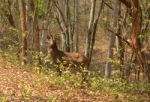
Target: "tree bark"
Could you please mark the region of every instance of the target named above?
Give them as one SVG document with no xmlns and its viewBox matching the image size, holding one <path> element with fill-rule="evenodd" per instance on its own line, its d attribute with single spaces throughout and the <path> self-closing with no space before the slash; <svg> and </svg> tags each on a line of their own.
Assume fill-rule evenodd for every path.
<svg viewBox="0 0 150 102">
<path fill-rule="evenodd" d="M 135 54 L 136 58 L 136 62 L 137 61 L 139 65 L 141 70 L 144 71 L 148 78 L 149 82 L 150 82 L 150 69 L 146 67 L 145 68 L 146 64 L 144 58 L 144 54 L 142 54 L 141 49 L 141 43 L 139 38 L 138 37 L 141 32 L 142 16 L 142 10 L 140 6 L 139 0 L 133 0 L 129 2 L 126 1 L 128 0 L 120 0 L 122 3 L 126 5 L 129 10 L 130 8 L 130 14 L 132 18 L 132 28 L 130 41 L 130 45 Z"/>
<path fill-rule="evenodd" d="M 34 44 L 33 48 L 34 52 L 36 55 L 34 56 L 37 56 L 36 59 L 35 58 L 37 64 L 40 64 L 40 54 L 39 56 L 40 52 L 40 33 L 39 29 L 38 20 L 37 10 L 36 6 L 37 4 L 38 6 L 38 1 L 36 5 L 35 5 L 34 1 L 33 0 L 29 0 L 29 4 L 30 8 L 29 8 L 31 12 L 30 15 L 31 13 L 31 22 L 30 22 L 32 26 L 32 30 L 31 28 L 32 32 L 33 40 L 33 46 Z"/>
<path fill-rule="evenodd" d="M 7 2 L 8 6 L 7 7 L 8 11 L 4 12 L 6 17 L 7 17 L 8 20 L 11 26 L 15 28 L 16 26 L 15 27 L 15 23 L 12 13 L 11 8 L 11 4 L 10 0 L 7 0 L 6 4 Z"/>
<path fill-rule="evenodd" d="M 22 57 L 21 55 L 22 59 L 22 65 L 26 64 L 27 60 L 27 34 L 26 33 L 27 29 L 26 24 L 27 26 L 26 15 L 26 10 L 24 0 L 18 0 L 19 7 L 20 13 L 21 22 L 22 36 L 22 49 L 21 53 Z"/>
<path fill-rule="evenodd" d="M 92 30 L 93 28 L 91 39 L 91 43 L 90 47 L 91 45 L 90 50 L 90 56 L 89 54 L 90 62 L 91 62 L 92 57 L 93 49 L 95 42 L 95 37 L 97 29 L 97 26 L 100 16 L 101 13 L 103 8 L 104 0 L 101 0 L 100 5 L 98 12 L 98 14 L 94 21 L 93 26 Z"/>
<path fill-rule="evenodd" d="M 111 33 L 110 41 L 108 50 L 108 54 L 107 61 L 105 67 L 105 77 L 108 78 L 111 76 L 112 66 L 110 60 L 114 59 L 113 58 L 113 49 L 115 41 L 115 34 L 113 33 Z M 118 17 L 119 9 L 119 5 L 118 7 L 119 3 L 119 0 L 116 0 L 114 4 L 114 10 L 112 16 L 112 22 L 111 26 L 110 24 L 111 28 L 115 29 L 117 26 Z"/>
<path fill-rule="evenodd" d="M 74 13 L 75 17 L 75 37 L 74 35 L 75 43 L 75 52 L 78 52 L 79 50 L 79 0 L 74 0 L 75 10 L 75 15 Z"/>
<path fill-rule="evenodd" d="M 88 27 L 88 31 L 86 40 L 85 51 L 85 56 L 89 58 L 90 56 L 90 51 L 91 39 L 92 31 L 92 27 L 94 22 L 95 10 L 96 0 L 91 0 L 91 5 L 90 18 Z"/>
<path fill-rule="evenodd" d="M 117 36 L 117 42 L 118 46 L 117 44 L 119 55 L 120 69 L 120 75 L 123 79 L 125 72 L 124 74 L 125 68 L 124 70 L 122 66 L 124 65 L 124 55 L 125 47 L 124 43 L 121 38 L 120 38 Z M 117 33 L 117 35 L 120 35 L 118 36 L 122 37 L 122 29 L 121 28 L 123 24 L 121 25 L 122 24 L 118 24 Z M 118 5 L 119 7 L 119 12 L 118 10 L 119 16 L 120 18 L 121 16 L 121 3 L 120 1 Z M 124 22 L 124 21 L 123 20 L 123 22 Z"/>
<path fill-rule="evenodd" d="M 62 35 L 63 33 L 62 38 L 63 40 L 61 41 L 64 41 L 64 50 L 68 52 L 70 52 L 70 37 L 69 34 L 70 36 L 69 26 L 67 20 L 67 16 L 65 12 L 64 12 L 65 11 L 67 10 L 64 8 L 64 11 L 62 10 L 61 8 L 62 6 L 65 7 L 66 7 L 66 1 L 62 0 L 61 2 L 59 1 L 60 2 L 53 0 L 52 1 L 56 8 L 59 14 L 59 17 L 57 17 L 57 21 L 59 22 L 59 26 L 63 29 L 60 30 L 63 30 Z M 61 4 L 59 3 L 63 4 L 61 7 L 60 6 L 59 4 Z"/>
</svg>

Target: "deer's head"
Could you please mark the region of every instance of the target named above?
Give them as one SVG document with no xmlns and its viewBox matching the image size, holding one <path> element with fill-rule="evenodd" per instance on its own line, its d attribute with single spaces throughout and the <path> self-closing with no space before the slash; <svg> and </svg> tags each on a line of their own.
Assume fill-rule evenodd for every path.
<svg viewBox="0 0 150 102">
<path fill-rule="evenodd" d="M 54 38 L 51 34 L 47 36 L 48 44 L 49 48 L 53 49 L 57 48 L 56 40 Z"/>
</svg>

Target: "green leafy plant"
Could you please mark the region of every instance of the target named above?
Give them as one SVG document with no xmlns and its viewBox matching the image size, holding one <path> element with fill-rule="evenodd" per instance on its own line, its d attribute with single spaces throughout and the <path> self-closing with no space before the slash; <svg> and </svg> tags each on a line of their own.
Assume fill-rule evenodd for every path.
<svg viewBox="0 0 150 102">
<path fill-rule="evenodd" d="M 31 98 L 33 93 L 32 92 L 31 88 L 27 86 L 24 86 L 22 90 L 21 91 L 21 97 L 22 95 L 23 99 L 28 100 Z"/>
<path fill-rule="evenodd" d="M 48 98 L 48 102 L 60 102 L 57 97 L 51 96 Z"/>
<path fill-rule="evenodd" d="M 4 96 L 2 96 L 0 100 L 0 102 L 7 102 L 7 98 Z"/>
</svg>

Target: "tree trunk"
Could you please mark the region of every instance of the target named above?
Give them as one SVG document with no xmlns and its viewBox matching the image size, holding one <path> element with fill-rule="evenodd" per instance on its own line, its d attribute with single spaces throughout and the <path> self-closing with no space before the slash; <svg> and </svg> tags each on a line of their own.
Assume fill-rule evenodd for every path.
<svg viewBox="0 0 150 102">
<path fill-rule="evenodd" d="M 49 16 L 52 12 L 52 4 L 51 0 L 45 0 L 46 8 L 45 14 L 43 18 L 44 20 L 44 22 L 42 22 L 42 28 L 41 26 L 42 30 L 40 38 L 40 48 L 42 53 L 45 54 L 47 51 L 47 35 L 50 33 L 48 32 L 49 30 L 48 26 L 49 24 L 48 20 L 49 22 Z"/>
<path fill-rule="evenodd" d="M 75 36 L 74 37 L 75 43 L 74 47 L 75 45 L 75 52 L 78 52 L 79 50 L 79 0 L 74 0 L 74 4 L 75 8 L 74 6 L 75 10 L 75 15 L 74 13 L 75 17 Z"/>
<path fill-rule="evenodd" d="M 144 71 L 148 78 L 148 79 L 150 83 L 150 69 L 144 66 L 146 65 L 144 58 L 144 54 L 142 54 L 141 49 L 141 43 L 138 37 L 141 32 L 142 16 L 142 10 L 140 6 L 139 0 L 125 1 L 127 0 L 119 0 L 124 4 L 125 4 L 130 11 L 130 12 L 132 19 L 132 28 L 130 42 L 130 46 L 131 46 L 133 51 L 134 51 L 136 57 L 136 61 L 137 61 L 140 67 L 140 69 Z"/>
<path fill-rule="evenodd" d="M 108 78 L 111 76 L 112 67 L 111 64 L 110 60 L 114 59 L 113 58 L 113 49 L 115 41 L 115 34 L 111 32 L 110 43 L 109 42 L 108 54 L 107 61 L 105 67 L 105 77 Z M 112 16 L 112 22 L 111 26 L 110 24 L 111 28 L 115 29 L 117 26 L 118 17 L 119 9 L 119 5 L 118 7 L 119 3 L 119 0 L 116 0 L 114 4 L 114 10 Z"/>
<path fill-rule="evenodd" d="M 98 14 L 95 20 L 94 21 L 92 29 L 93 29 L 91 39 L 91 43 L 90 47 L 91 45 L 90 50 L 90 55 L 89 53 L 90 63 L 91 61 L 93 49 L 95 42 L 95 37 L 97 29 L 97 25 L 100 17 L 101 11 L 102 13 L 103 5 L 104 1 L 102 0 L 101 0 L 100 5 L 98 12 Z"/>
<path fill-rule="evenodd" d="M 33 5 L 31 1 L 29 0 L 28 0 L 27 7 L 28 8 L 27 11 L 27 20 L 28 18 L 27 23 L 27 29 L 29 30 L 29 34 L 27 39 L 28 43 L 28 53 L 27 51 L 28 55 L 28 63 L 31 64 L 32 64 L 33 60 L 33 56 L 32 58 L 33 54 L 33 43 L 34 45 L 33 38 L 34 38 L 33 33 L 34 33 L 33 28 L 33 20 L 32 22 L 33 15 L 33 11 L 32 13 L 33 6 L 31 5 Z"/>
<path fill-rule="evenodd" d="M 71 24 L 71 20 L 70 9 L 69 4 L 70 6 L 70 2 L 69 1 L 71 0 L 66 0 L 66 6 L 65 4 L 66 8 L 66 21 L 69 35 L 69 49 L 70 51 L 68 52 L 73 52 L 74 49 L 73 48 L 74 45 L 73 40 L 74 33 L 73 29 L 73 25 Z"/>
<path fill-rule="evenodd" d="M 26 17 L 26 12 L 24 0 L 18 0 L 20 14 L 21 22 L 22 36 L 22 52 L 21 53 L 22 57 L 21 55 L 22 59 L 22 63 L 23 65 L 26 64 L 27 60 L 26 56 L 27 58 L 27 37 L 26 30 L 27 32 L 26 22 L 27 24 Z"/>
<path fill-rule="evenodd" d="M 56 17 L 58 23 L 62 31 L 62 35 L 63 33 L 62 38 L 63 40 L 61 41 L 64 41 L 64 50 L 68 52 L 70 52 L 70 38 L 69 34 L 70 36 L 69 29 L 69 25 L 68 25 L 66 12 L 63 11 L 66 11 L 68 3 L 65 3 L 67 2 L 63 0 L 58 2 L 54 0 L 52 0 L 52 1 L 56 8 L 58 12 L 59 16 L 60 17 Z M 59 5 L 60 3 L 61 5 L 62 6 Z M 61 9 L 62 7 L 63 9 L 64 10 Z"/>
<path fill-rule="evenodd" d="M 120 72 L 121 74 L 120 75 L 123 79 L 124 75 L 125 69 L 124 70 L 122 66 L 124 65 L 124 50 L 125 50 L 124 46 L 125 48 L 124 43 L 122 40 L 122 39 L 117 36 L 117 42 L 118 46 L 117 44 L 119 55 L 120 68 Z M 121 38 L 122 36 L 122 28 L 121 30 L 122 25 L 120 24 L 118 24 L 117 33 Z M 118 16 L 121 17 L 121 3 L 120 1 L 118 5 L 119 7 Z"/>
<path fill-rule="evenodd" d="M 91 39 L 92 31 L 92 27 L 94 22 L 95 10 L 96 0 L 91 0 L 91 5 L 90 18 L 88 28 L 88 32 L 86 40 L 85 51 L 85 56 L 89 58 L 90 56 L 90 51 Z"/>
<path fill-rule="evenodd" d="M 29 2 L 31 14 L 32 15 L 31 18 L 32 32 L 33 30 L 32 34 L 33 32 L 32 36 L 33 34 L 33 44 L 34 42 L 33 46 L 34 44 L 33 48 L 34 52 L 36 55 L 35 54 L 36 58 L 37 59 L 35 59 L 37 64 L 40 64 L 40 54 L 39 56 L 40 52 L 40 36 L 39 32 L 40 34 L 39 30 L 38 21 L 37 10 L 35 9 L 37 9 L 34 2 L 33 0 L 29 0 Z M 36 5 L 38 5 L 38 1 L 37 4 Z"/>
<path fill-rule="evenodd" d="M 16 26 L 15 27 L 15 23 L 12 13 L 11 8 L 11 4 L 10 0 L 7 0 L 7 2 L 5 1 L 8 5 L 7 7 L 8 11 L 6 12 L 4 12 L 6 17 L 8 20 L 11 26 L 15 28 Z"/>
<path fill-rule="evenodd" d="M 71 50 L 72 46 L 71 48 L 72 43 L 71 38 L 72 34 L 71 36 L 71 30 L 70 19 L 69 14 L 70 16 L 69 12 L 70 14 L 69 9 L 69 0 L 66 0 L 65 7 L 65 17 L 67 26 L 66 29 L 67 27 L 66 34 L 66 43 L 67 47 L 66 51 L 69 52 L 71 52 L 72 48 Z"/>
<path fill-rule="evenodd" d="M 90 18 L 88 30 L 88 34 L 86 40 L 86 45 L 85 54 L 90 60 L 89 65 L 90 65 L 92 54 L 95 41 L 96 32 L 97 30 L 97 26 L 99 19 L 103 6 L 103 0 L 100 2 L 99 1 L 100 5 L 98 6 L 100 6 L 98 10 L 98 13 L 95 19 L 94 20 L 96 5 L 96 0 L 93 1 L 91 0 L 92 4 L 91 9 Z"/>
</svg>

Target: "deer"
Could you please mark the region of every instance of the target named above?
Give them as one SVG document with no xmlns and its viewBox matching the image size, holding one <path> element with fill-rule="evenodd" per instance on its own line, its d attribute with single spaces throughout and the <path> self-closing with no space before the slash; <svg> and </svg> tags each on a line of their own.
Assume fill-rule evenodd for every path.
<svg viewBox="0 0 150 102">
<path fill-rule="evenodd" d="M 51 34 L 47 36 L 48 47 L 47 51 L 48 49 L 48 56 L 50 56 L 52 60 L 52 63 L 57 66 L 56 68 L 58 73 L 60 74 L 58 75 L 61 75 L 63 70 L 67 70 L 68 69 L 74 73 L 75 72 L 81 72 L 82 77 L 84 77 L 81 79 L 85 80 L 85 73 L 82 73 L 82 71 L 83 69 L 81 68 L 88 68 L 89 64 L 89 58 L 85 56 L 82 54 L 75 52 L 65 52 L 61 50 L 59 50 L 57 46 L 56 40 Z M 62 69 L 61 70 L 60 65 L 63 65 L 64 69 Z"/>
</svg>

